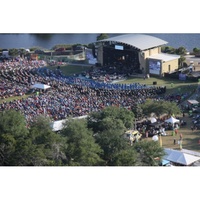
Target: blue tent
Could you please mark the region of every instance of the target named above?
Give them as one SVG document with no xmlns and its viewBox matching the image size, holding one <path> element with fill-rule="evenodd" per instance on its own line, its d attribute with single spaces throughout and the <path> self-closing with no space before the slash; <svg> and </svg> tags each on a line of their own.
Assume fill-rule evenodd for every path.
<svg viewBox="0 0 200 200">
<path fill-rule="evenodd" d="M 170 163 L 170 161 L 163 159 L 162 162 L 162 166 L 164 166 Z"/>
</svg>

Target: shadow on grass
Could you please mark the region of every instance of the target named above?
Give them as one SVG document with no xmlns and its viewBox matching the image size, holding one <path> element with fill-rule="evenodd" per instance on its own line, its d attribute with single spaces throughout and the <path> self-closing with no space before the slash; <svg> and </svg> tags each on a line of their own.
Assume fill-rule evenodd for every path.
<svg viewBox="0 0 200 200">
<path fill-rule="evenodd" d="M 199 134 L 199 135 L 199 136 L 198 136 L 194 138 L 187 138 L 183 139 L 183 148 L 186 149 L 197 151 L 199 151 L 200 149 L 200 133 L 199 133 L 197 134 L 195 135 L 198 135 Z"/>
</svg>

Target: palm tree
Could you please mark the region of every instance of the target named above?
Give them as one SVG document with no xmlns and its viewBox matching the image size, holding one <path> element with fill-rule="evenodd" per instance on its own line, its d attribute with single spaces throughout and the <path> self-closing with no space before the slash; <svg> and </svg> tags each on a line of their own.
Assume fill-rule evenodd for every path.
<svg viewBox="0 0 200 200">
<path fill-rule="evenodd" d="M 186 59 L 182 54 L 179 59 L 179 66 L 182 67 L 183 67 L 183 64 Z"/>
</svg>

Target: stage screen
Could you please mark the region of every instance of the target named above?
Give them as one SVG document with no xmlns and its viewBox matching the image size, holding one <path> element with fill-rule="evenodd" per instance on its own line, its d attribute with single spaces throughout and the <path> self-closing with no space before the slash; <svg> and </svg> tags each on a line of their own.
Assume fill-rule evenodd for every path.
<svg viewBox="0 0 200 200">
<path fill-rule="evenodd" d="M 149 60 L 149 73 L 152 74 L 160 75 L 161 69 L 161 61 L 157 60 Z"/>
<path fill-rule="evenodd" d="M 120 45 L 115 45 L 115 49 L 118 50 L 124 50 L 124 47 Z"/>
</svg>

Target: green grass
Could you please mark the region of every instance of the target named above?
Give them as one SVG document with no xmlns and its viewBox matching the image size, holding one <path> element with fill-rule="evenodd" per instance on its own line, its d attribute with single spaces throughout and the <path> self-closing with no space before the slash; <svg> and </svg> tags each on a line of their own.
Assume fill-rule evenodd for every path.
<svg viewBox="0 0 200 200">
<path fill-rule="evenodd" d="M 68 76 L 75 74 L 79 74 L 83 72 L 83 71 L 87 71 L 92 67 L 88 66 L 74 65 L 68 65 L 64 66 L 60 66 L 60 68 L 63 73 L 64 74 Z M 47 67 L 52 70 L 56 69 L 56 67 L 52 66 Z"/>
<path fill-rule="evenodd" d="M 175 92 L 180 93 L 191 92 L 195 89 L 196 89 L 198 84 L 197 82 L 185 81 L 181 81 L 177 79 L 162 78 L 156 77 L 150 77 L 149 79 L 137 78 L 130 78 L 126 80 L 121 82 L 121 83 L 126 84 L 135 83 L 133 82 L 137 83 L 149 85 L 153 85 L 153 82 L 157 82 L 157 85 L 155 86 L 166 86 L 167 92 L 166 94 L 174 93 Z"/>
<path fill-rule="evenodd" d="M 143 77 L 134 77 L 130 78 L 127 78 L 129 79 L 119 82 L 125 84 L 135 83 L 133 82 L 137 83 L 149 85 L 153 85 L 153 82 L 157 82 L 157 86 L 166 86 L 167 90 L 166 94 L 170 94 L 176 92 L 183 93 L 188 92 L 192 92 L 194 88 L 195 90 L 197 87 L 197 82 L 183 81 L 182 81 L 175 79 L 164 78 L 154 77 L 150 77 L 149 79 L 145 79 L 144 81 Z M 61 71 L 66 75 L 70 76 L 70 75 L 82 73 L 83 71 L 87 71 L 91 68 L 87 66 L 76 65 L 72 65 L 68 64 L 70 65 L 60 67 Z M 48 68 L 51 69 L 55 69 L 56 67 L 49 66 Z"/>
<path fill-rule="evenodd" d="M 31 95 L 25 94 L 27 95 L 19 96 L 15 96 L 9 97 L 5 99 L 0 99 L 0 104 L 4 102 L 9 102 L 15 100 L 21 99 L 25 99 L 29 97 Z"/>
<path fill-rule="evenodd" d="M 119 82 L 124 84 L 137 83 L 149 85 L 153 85 L 153 82 L 157 82 L 157 86 L 166 86 L 167 92 L 166 90 L 166 94 L 179 93 L 187 93 L 185 92 L 192 94 L 192 93 L 197 87 L 197 82 L 185 81 L 181 81 L 177 79 L 173 79 L 162 77 L 164 78 L 156 77 L 150 77 L 149 79 L 145 79 L 144 81 L 143 77 L 131 77 L 126 80 Z M 69 75 L 78 74 L 84 71 L 87 71 L 91 68 L 87 66 L 75 65 L 70 65 L 70 64 L 66 66 L 61 66 L 61 68 L 60 68 L 65 75 Z M 49 69 L 55 69 L 55 67 L 50 66 Z"/>
<path fill-rule="evenodd" d="M 182 127 L 178 130 L 178 134 L 174 136 L 171 135 L 172 131 L 167 131 L 165 132 L 169 135 L 165 136 L 162 136 L 162 146 L 165 148 L 170 148 L 178 150 L 180 149 L 179 144 L 178 146 L 177 142 L 179 139 L 180 133 L 182 133 L 183 137 L 183 143 L 182 148 L 194 151 L 200 152 L 200 146 L 199 142 L 200 138 L 200 130 L 196 130 L 192 131 L 190 128 L 192 124 L 192 118 L 189 117 L 187 113 L 185 117 L 184 116 L 184 121 L 188 122 L 187 123 L 187 125 Z M 150 136 L 149 138 L 145 138 L 145 140 L 152 140 L 152 138 Z M 176 143 L 174 146 L 173 141 L 175 139 L 176 139 Z"/>
</svg>

